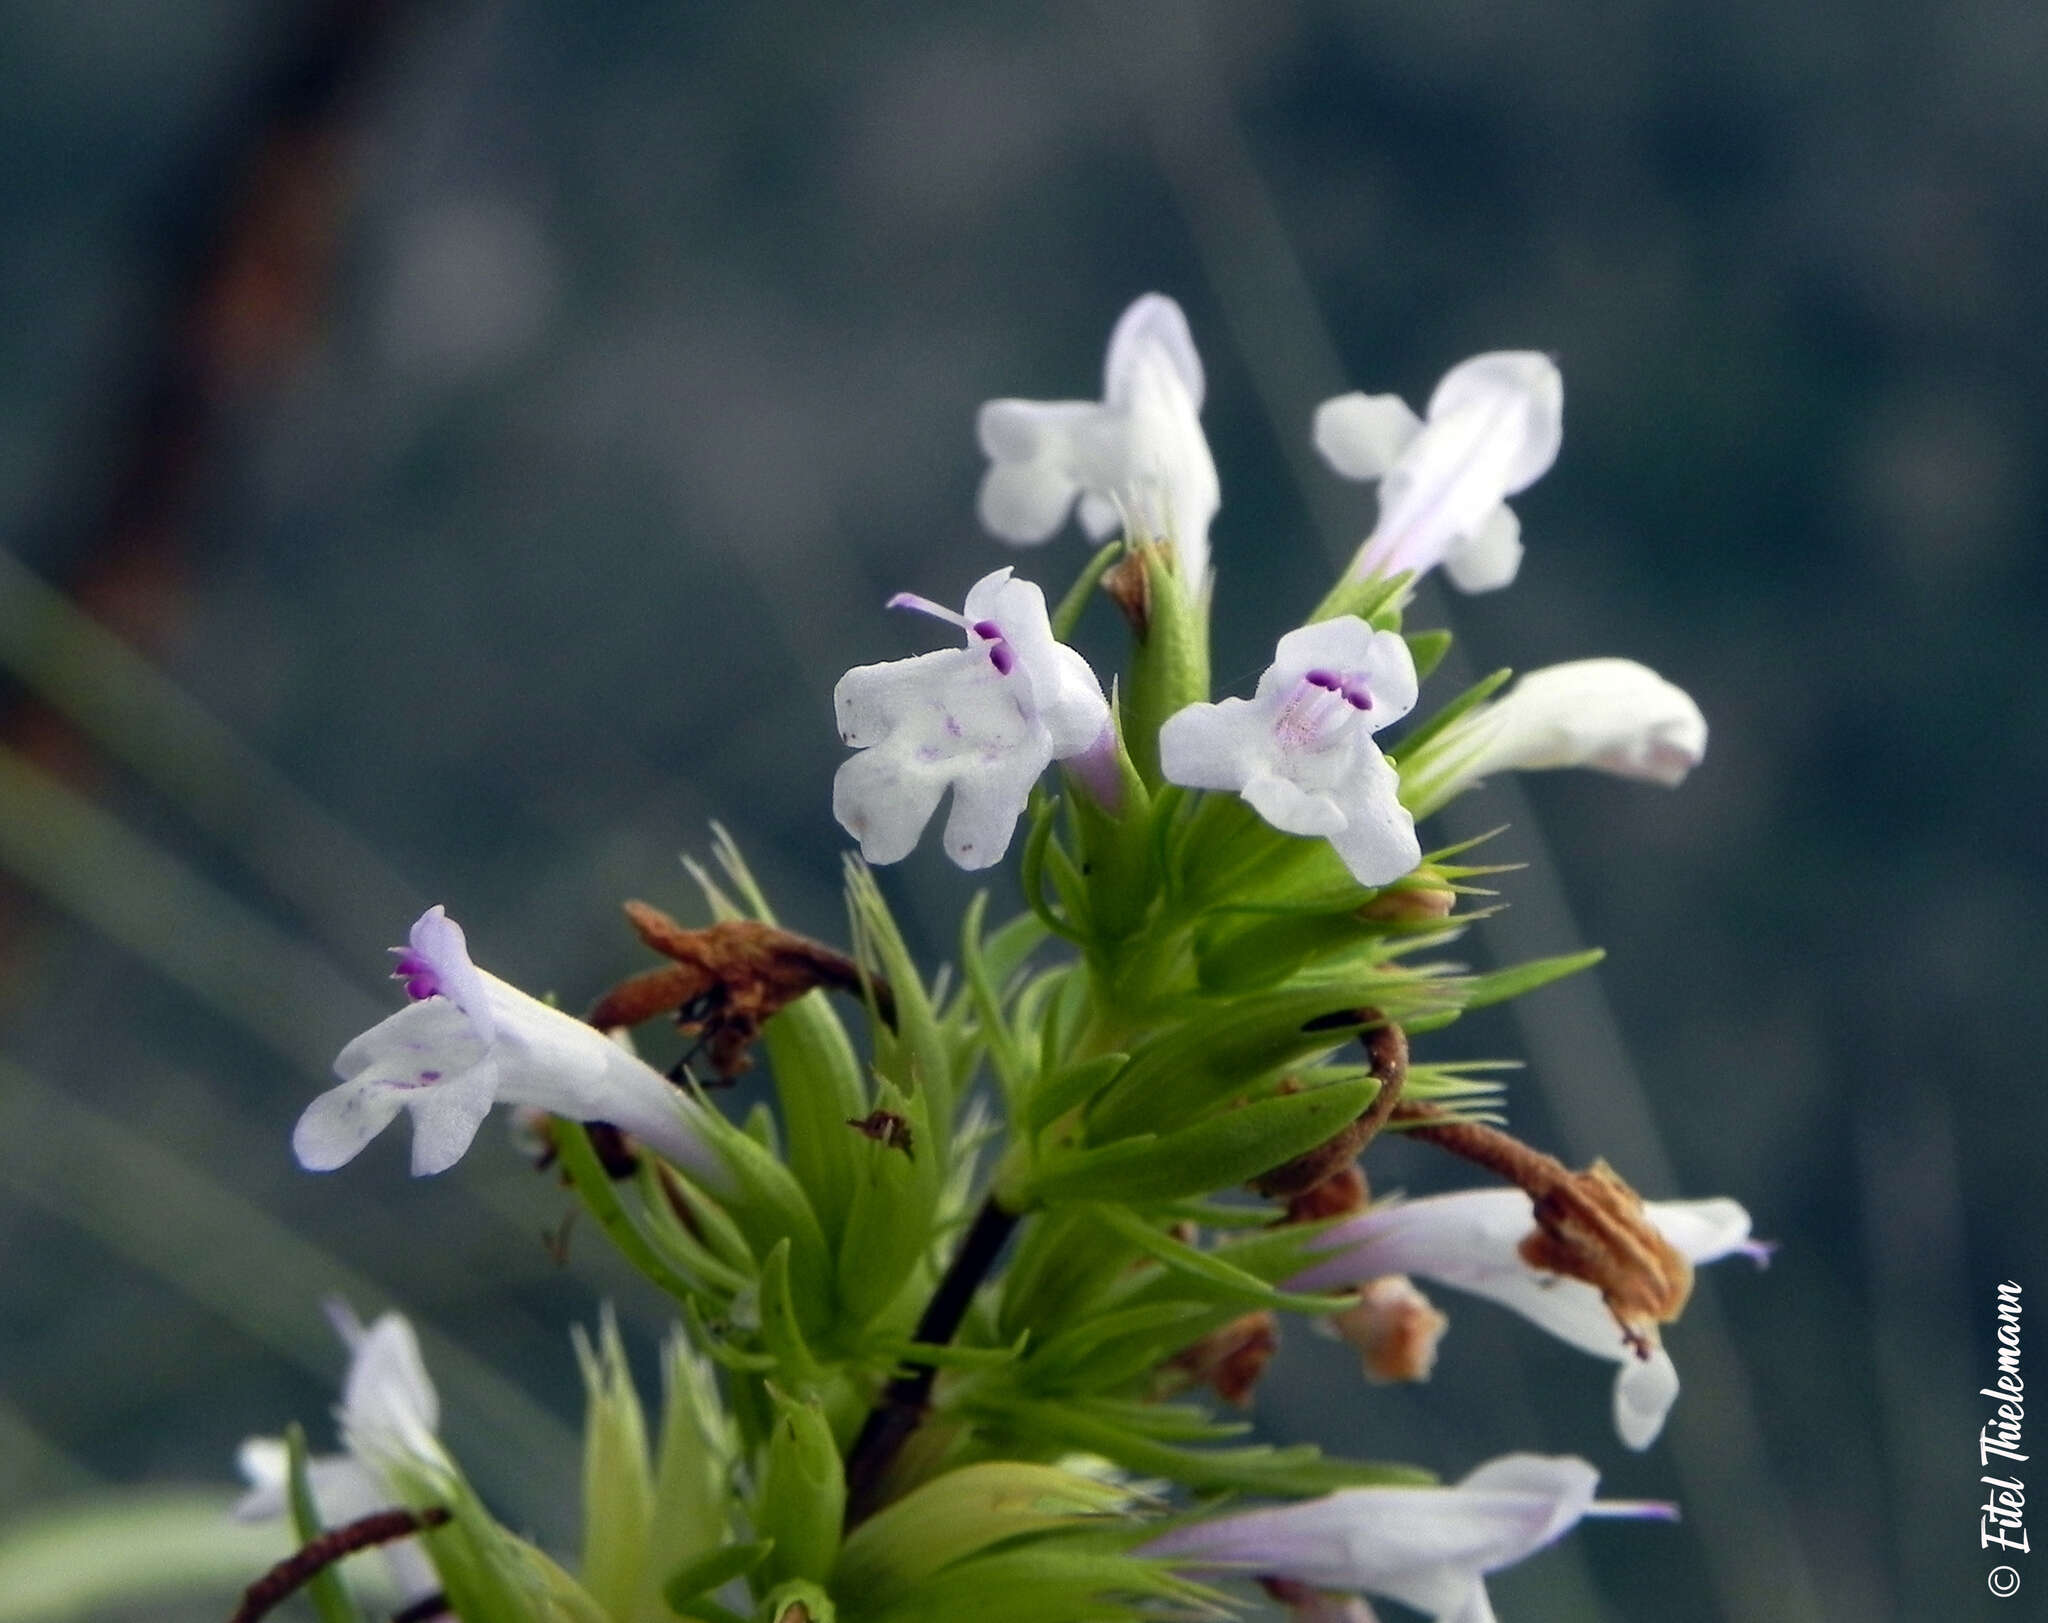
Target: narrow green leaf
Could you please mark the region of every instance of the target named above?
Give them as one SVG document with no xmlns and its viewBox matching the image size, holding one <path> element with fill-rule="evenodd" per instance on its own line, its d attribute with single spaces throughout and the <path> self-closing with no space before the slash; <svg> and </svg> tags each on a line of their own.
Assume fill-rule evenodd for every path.
<svg viewBox="0 0 2048 1623">
<path fill-rule="evenodd" d="M 662 1583 L 662 1596 L 671 1609 L 680 1614 L 698 1613 L 701 1609 L 699 1603 L 733 1579 L 743 1577 L 756 1569 L 772 1551 L 773 1539 L 726 1545 L 706 1552 L 684 1563 Z"/>
<path fill-rule="evenodd" d="M 301 1548 L 327 1531 L 315 1504 L 309 1477 L 310 1457 L 303 1428 L 294 1421 L 285 1433 L 288 1462 L 288 1493 L 291 1523 Z M 360 1617 L 336 1569 L 332 1565 L 318 1572 L 304 1589 L 322 1623 L 360 1623 Z"/>
<path fill-rule="evenodd" d="M 1103 577 L 1125 551 L 1125 543 L 1119 539 L 1110 542 L 1098 549 L 1053 610 L 1050 620 L 1053 637 L 1060 642 L 1068 641 L 1074 626 L 1084 611 L 1092 593 Z"/>
<path fill-rule="evenodd" d="M 1314 1315 L 1336 1313 L 1355 1304 L 1355 1298 L 1347 1295 L 1297 1294 L 1283 1291 L 1222 1257 L 1180 1242 L 1124 1207 L 1096 1206 L 1098 1220 L 1171 1271 L 1223 1293 L 1222 1299 L 1243 1305 L 1284 1309 Z"/>
<path fill-rule="evenodd" d="M 688 1302 L 699 1288 L 660 1256 L 642 1233 L 618 1195 L 617 1188 L 599 1160 L 582 1125 L 557 1117 L 550 1126 L 559 1163 L 586 1207 L 622 1255 L 641 1274 L 674 1299 Z"/>
<path fill-rule="evenodd" d="M 1052 1159 L 1032 1175 L 1029 1192 L 1036 1201 L 1109 1200 L 1139 1204 L 1205 1194 L 1247 1181 L 1326 1141 L 1367 1107 L 1376 1092 L 1377 1083 L 1353 1082 L 1259 1100 L 1171 1133 L 1141 1135 L 1102 1147 Z"/>
<path fill-rule="evenodd" d="M 1509 1000 L 1593 966 L 1605 957 L 1604 949 L 1594 948 L 1583 951 L 1538 959 L 1460 981 L 1457 985 L 1458 998 L 1466 1009 L 1477 1008 Z"/>
</svg>

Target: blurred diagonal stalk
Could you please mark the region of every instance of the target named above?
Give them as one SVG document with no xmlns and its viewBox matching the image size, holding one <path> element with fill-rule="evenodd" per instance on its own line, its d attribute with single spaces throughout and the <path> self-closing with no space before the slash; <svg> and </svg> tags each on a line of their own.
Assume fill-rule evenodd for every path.
<svg viewBox="0 0 2048 1623">
<path fill-rule="evenodd" d="M 420 896 L 370 849 L 145 658 L 10 555 L 0 550 L 0 663 L 107 755 L 133 770 L 257 875 L 328 947 L 345 952 L 360 949 L 360 918 L 406 919 L 420 910 Z"/>
<path fill-rule="evenodd" d="M 91 1235 L 123 1259 L 152 1273 L 324 1383 L 332 1381 L 344 1358 L 317 1309 L 318 1297 L 338 1292 L 366 1313 L 386 1299 L 376 1283 L 170 1152 L 7 1061 L 0 1059 L 0 1190 Z M 547 1488 L 576 1474 L 580 1446 L 572 1430 L 487 1363 L 416 1317 L 425 1354 L 445 1395 L 451 1435 L 512 1519 L 551 1525 L 561 1512 Z"/>
<path fill-rule="evenodd" d="M 122 824 L 119 820 L 16 753 L 0 746 L 0 864 L 53 903 L 93 926 L 295 1066 L 318 1075 L 331 1058 L 333 1032 L 375 1023 L 387 1010 L 318 951 L 276 927 Z"/>
<path fill-rule="evenodd" d="M 1352 387 L 1229 98 L 1208 63 L 1195 14 L 1181 13 L 1176 24 L 1178 51 L 1159 53 L 1143 109 L 1154 154 L 1178 202 L 1212 288 L 1333 565 L 1344 568 L 1355 546 L 1306 432 L 1315 404 Z M 1669 1436 L 1691 1516 L 1715 1529 L 1701 1544 L 1723 1616 L 1807 1621 L 1824 1615 L 1783 1494 L 1774 1480 L 1744 1365 L 1708 1285 L 1696 1293 L 1683 1327 L 1684 1358 L 1695 1391 L 1715 1398 L 1713 1420 L 1699 1404 L 1678 1406 Z M 1589 975 L 1513 1007 L 1533 1072 L 1575 1158 L 1605 1153 L 1647 1190 L 1672 1191 L 1676 1174 L 1597 978 Z M 1581 940 L 1530 805 L 1508 773 L 1486 809 L 1488 827 L 1505 817 L 1520 829 L 1529 867 L 1519 877 L 1513 906 L 1487 925 L 1491 946 L 1505 960 L 1564 950 Z M 1439 623 L 1450 623 L 1439 593 L 1429 605 Z M 1443 674 L 1458 681 L 1455 650 Z M 1454 837 L 1482 832 L 1451 823 Z"/>
</svg>

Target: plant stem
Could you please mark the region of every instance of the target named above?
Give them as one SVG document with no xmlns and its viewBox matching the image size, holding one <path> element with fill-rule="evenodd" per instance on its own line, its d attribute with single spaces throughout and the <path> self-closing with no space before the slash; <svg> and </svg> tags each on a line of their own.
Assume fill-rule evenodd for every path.
<svg viewBox="0 0 2048 1623">
<path fill-rule="evenodd" d="M 891 1379 L 865 1421 L 846 1458 L 847 1505 L 846 1525 L 849 1530 L 881 1508 L 885 1479 L 902 1450 L 928 1412 L 936 1368 L 929 1364 L 907 1363 L 904 1372 Z M 914 1343 L 941 1345 L 949 1343 L 1019 1218 L 987 1196 L 912 1334 Z"/>
</svg>

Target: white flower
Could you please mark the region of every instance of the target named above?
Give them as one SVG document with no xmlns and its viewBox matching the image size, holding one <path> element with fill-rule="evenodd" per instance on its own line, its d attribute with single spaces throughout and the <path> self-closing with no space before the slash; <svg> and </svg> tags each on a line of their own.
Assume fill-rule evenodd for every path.
<svg viewBox="0 0 2048 1623">
<path fill-rule="evenodd" d="M 1316 1243 L 1327 1255 L 1287 1284 L 1288 1290 L 1323 1290 L 1354 1285 L 1389 1274 L 1417 1275 L 1497 1301 L 1578 1349 L 1620 1363 L 1614 1390 L 1614 1416 L 1618 1435 L 1633 1450 L 1652 1444 L 1680 1387 L 1669 1353 L 1657 1345 L 1644 1356 L 1630 1344 L 1596 1287 L 1578 1279 L 1538 1271 L 1524 1262 L 1517 1247 L 1536 1227 L 1531 1197 L 1517 1188 L 1468 1191 L 1382 1205 L 1331 1227 Z M 1750 1240 L 1750 1217 L 1736 1201 L 1723 1199 L 1644 1203 L 1645 1216 L 1691 1264 L 1709 1263 L 1739 1251 L 1762 1263 L 1770 1248 Z"/>
<path fill-rule="evenodd" d="M 1595 1502 L 1598 1472 L 1582 1459 L 1516 1454 L 1490 1461 L 1453 1486 L 1351 1488 L 1299 1503 L 1223 1516 L 1181 1527 L 1138 1549 L 1140 1555 L 1279 1578 L 1326 1591 L 1366 1592 L 1391 1598 L 1445 1623 L 1494 1623 L 1483 1577 L 1546 1547 L 1588 1515 L 1674 1516 L 1670 1505 Z"/>
<path fill-rule="evenodd" d="M 1692 697 L 1645 666 L 1622 658 L 1599 658 L 1551 666 L 1525 674 L 1487 713 L 1487 737 L 1476 771 L 1481 775 L 1500 770 L 1586 767 L 1674 787 L 1704 758 L 1708 726 Z"/>
<path fill-rule="evenodd" d="M 1550 468 L 1561 442 L 1562 380 L 1554 364 L 1540 352 L 1508 351 L 1478 355 L 1445 374 L 1429 401 L 1424 423 L 1395 395 L 1348 394 L 1324 402 L 1315 412 L 1314 444 L 1336 471 L 1347 478 L 1380 481 L 1380 519 L 1350 569 L 1354 577 L 1412 571 L 1420 575 L 1442 563 L 1453 584 L 1467 593 L 1496 589 L 1513 581 L 1522 553 L 1518 521 L 1505 503 Z"/>
<path fill-rule="evenodd" d="M 1704 758 L 1709 728 L 1691 696 L 1643 665 L 1621 658 L 1598 658 L 1546 667 L 1523 675 L 1501 698 L 1472 711 L 1404 764 L 1403 799 L 1418 816 L 1426 815 L 1481 779 L 1501 771 L 1585 767 L 1673 788 Z"/>
<path fill-rule="evenodd" d="M 331 1529 L 404 1503 L 387 1478 L 387 1461 L 414 1460 L 434 1472 L 450 1469 L 436 1436 L 439 1414 L 438 1396 L 426 1372 L 413 1328 L 401 1314 L 385 1313 L 366 1329 L 345 1302 L 328 1303 L 329 1319 L 352 1353 L 336 1417 L 346 1453 L 309 1458 L 306 1477 L 320 1522 Z M 283 1518 L 288 1511 L 289 1453 L 281 1438 L 250 1437 L 238 1449 L 238 1467 L 252 1486 L 232 1510 L 237 1520 L 264 1521 Z M 381 1546 L 396 1587 L 408 1602 L 420 1600 L 440 1588 L 432 1565 L 415 1541 L 408 1539 Z"/>
<path fill-rule="evenodd" d="M 294 1153 L 308 1170 L 329 1171 L 348 1162 L 404 1109 L 413 1117 L 412 1171 L 418 1176 L 446 1170 L 464 1154 L 493 1103 L 532 1106 L 573 1120 L 609 1122 L 717 1188 L 727 1181 L 723 1165 L 691 1118 L 704 1108 L 606 1035 L 475 967 L 468 955 L 463 932 L 438 904 L 416 920 L 395 971 L 415 1001 L 347 1044 L 334 1063 L 342 1082 L 310 1103 L 293 1132 Z"/>
<path fill-rule="evenodd" d="M 984 577 L 969 591 L 963 615 L 911 594 L 899 594 L 889 606 L 914 608 L 963 627 L 966 646 L 849 670 L 835 688 L 834 702 L 842 741 L 861 752 L 841 765 L 834 782 L 833 813 L 872 864 L 896 862 L 910 853 L 949 786 L 954 793 L 943 844 L 949 856 L 964 869 L 985 868 L 1002 858 L 1034 783 L 1052 760 L 1082 756 L 1099 744 L 1109 724 L 1109 710 L 1099 682 L 1080 655 L 1054 640 L 1041 591 L 1004 568 Z"/>
<path fill-rule="evenodd" d="M 1353 615 L 1299 628 L 1280 639 L 1274 663 L 1262 675 L 1253 698 L 1193 704 L 1168 719 L 1160 733 L 1161 770 L 1167 780 L 1189 788 L 1236 790 L 1274 827 L 1291 834 L 1326 837 L 1360 885 L 1386 885 L 1415 867 L 1421 855 L 1411 816 L 1399 804 L 1397 777 L 1371 735 L 1406 714 L 1417 698 L 1417 679 L 1408 646 L 1396 632 L 1377 632 Z"/>
<path fill-rule="evenodd" d="M 1164 295 L 1148 294 L 1135 301 L 1120 317 L 1107 349 L 1102 402 L 991 400 L 979 412 L 977 438 L 991 461 L 977 501 L 983 523 L 995 535 L 1018 544 L 1042 543 L 1058 530 L 1078 497 L 1081 523 L 1097 540 L 1108 538 L 1123 517 L 1149 534 L 1170 538 L 1176 550 L 1177 571 L 1191 599 L 1203 594 L 1208 568 L 1208 530 L 1220 503 L 1216 471 L 1198 420 L 1205 388 L 1202 366 L 1179 304 Z"/>
</svg>

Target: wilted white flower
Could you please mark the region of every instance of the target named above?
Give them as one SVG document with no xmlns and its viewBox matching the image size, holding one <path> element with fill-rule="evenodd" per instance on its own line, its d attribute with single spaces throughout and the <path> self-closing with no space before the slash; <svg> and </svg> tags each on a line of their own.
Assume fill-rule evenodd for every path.
<svg viewBox="0 0 2048 1623">
<path fill-rule="evenodd" d="M 1353 615 L 1299 628 L 1283 637 L 1252 698 L 1191 705 L 1169 718 L 1160 731 L 1160 755 L 1163 777 L 1185 787 L 1238 791 L 1269 824 L 1287 833 L 1327 838 L 1359 884 L 1386 885 L 1415 867 L 1421 857 L 1412 819 L 1399 803 L 1397 776 L 1372 739 L 1375 732 L 1406 715 L 1417 698 L 1417 679 L 1410 650 L 1398 633 L 1376 631 Z"/>
<path fill-rule="evenodd" d="M 1676 1368 L 1662 1346 L 1634 1347 L 1593 1284 L 1534 1269 L 1520 1256 L 1520 1243 L 1537 1228 L 1531 1198 L 1519 1188 L 1468 1191 L 1384 1204 L 1335 1225 L 1315 1242 L 1324 1258 L 1288 1282 L 1288 1290 L 1324 1290 L 1349 1286 L 1390 1274 L 1417 1275 L 1497 1301 L 1580 1350 L 1621 1363 L 1613 1391 L 1617 1433 L 1630 1448 L 1644 1449 L 1654 1441 L 1680 1388 Z M 1770 1249 L 1750 1239 L 1751 1219 L 1740 1203 L 1723 1199 L 1643 1203 L 1645 1217 L 1690 1264 L 1703 1264 L 1740 1252 L 1762 1263 Z"/>
<path fill-rule="evenodd" d="M 975 583 L 960 614 L 912 594 L 898 594 L 890 606 L 914 608 L 962 627 L 966 646 L 849 670 L 836 686 L 834 700 L 842 740 L 860 752 L 842 764 L 834 781 L 833 813 L 872 864 L 896 862 L 910 853 L 949 786 L 954 794 L 943 843 L 948 855 L 964 869 L 984 869 L 1002 858 L 1034 783 L 1052 760 L 1083 756 L 1103 743 L 1110 712 L 1099 682 L 1080 654 L 1054 640 L 1041 590 L 1003 568 Z"/>
<path fill-rule="evenodd" d="M 1493 1623 L 1483 1578 L 1549 1545 L 1588 1515 L 1676 1516 L 1669 1505 L 1594 1501 L 1599 1473 L 1582 1459 L 1516 1454 L 1490 1461 L 1453 1486 L 1351 1488 L 1295 1504 L 1216 1517 L 1176 1529 L 1136 1552 L 1193 1567 L 1225 1568 L 1288 1580 L 1322 1591 L 1363 1592 L 1390 1598 L 1444 1623 Z"/>
<path fill-rule="evenodd" d="M 1513 581 L 1522 554 L 1518 521 L 1505 502 L 1548 471 L 1561 443 L 1562 379 L 1552 361 L 1540 352 L 1508 351 L 1478 355 L 1454 368 L 1438 383 L 1422 421 L 1395 395 L 1347 394 L 1324 402 L 1314 415 L 1314 444 L 1336 471 L 1347 478 L 1379 481 L 1380 519 L 1350 568 L 1352 576 L 1424 573 L 1441 563 L 1453 584 L 1467 593 L 1495 589 Z"/>
<path fill-rule="evenodd" d="M 693 1120 L 703 1108 L 609 1037 L 474 966 L 461 928 L 437 904 L 415 921 L 394 972 L 415 1001 L 347 1044 L 334 1064 L 343 1083 L 316 1098 L 303 1113 L 292 1136 L 295 1154 L 310 1171 L 332 1170 L 351 1160 L 404 1109 L 413 1115 L 412 1169 L 416 1176 L 440 1172 L 462 1158 L 492 1104 L 528 1105 L 577 1121 L 604 1121 L 626 1130 L 652 1149 L 717 1188 L 728 1181 L 723 1164 Z"/>
<path fill-rule="evenodd" d="M 995 535 L 1020 545 L 1044 542 L 1060 528 L 1078 497 L 1080 521 L 1093 538 L 1106 539 L 1123 519 L 1174 544 L 1177 573 L 1191 599 L 1204 592 L 1208 567 L 1208 529 L 1221 502 L 1216 471 L 1199 422 L 1205 387 L 1202 366 L 1180 306 L 1165 295 L 1148 294 L 1135 301 L 1118 320 L 1106 354 L 1102 402 L 991 400 L 980 409 L 977 437 L 991 461 L 977 501 L 983 523 Z"/>
</svg>

